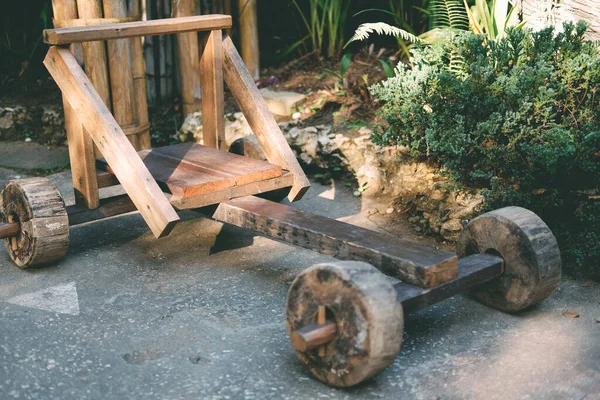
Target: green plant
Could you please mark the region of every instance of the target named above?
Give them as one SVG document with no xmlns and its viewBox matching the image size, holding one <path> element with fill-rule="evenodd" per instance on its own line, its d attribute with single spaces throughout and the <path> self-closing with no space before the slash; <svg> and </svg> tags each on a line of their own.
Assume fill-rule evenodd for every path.
<svg viewBox="0 0 600 400">
<path fill-rule="evenodd" d="M 324 54 L 326 39 L 327 41 L 327 56 L 332 57 L 338 56 L 342 49 L 344 41 L 344 26 L 347 19 L 347 15 L 350 4 L 350 0 L 308 0 L 308 11 L 303 11 L 303 9 L 297 0 L 292 0 L 308 32 L 308 36 L 293 45 L 295 49 L 302 42 L 310 38 L 312 51 L 320 55 Z"/>
<path fill-rule="evenodd" d="M 326 73 L 332 75 L 338 78 L 337 87 L 339 88 L 343 87 L 347 87 L 347 83 L 345 79 L 345 75 L 349 69 L 352 59 L 352 55 L 349 53 L 345 53 L 341 60 L 339 68 L 339 72 L 326 68 L 322 69 Z"/>
<path fill-rule="evenodd" d="M 396 76 L 371 87 L 371 94 L 382 103 L 381 115 L 389 124 L 374 137 L 375 143 L 407 146 L 415 157 L 422 157 L 439 164 L 459 183 L 467 187 L 483 188 L 489 207 L 520 205 L 534 210 L 554 229 L 567 261 L 582 267 L 600 263 L 600 194 L 600 60 L 597 43 L 583 40 L 586 24 L 581 22 L 576 25 L 565 24 L 563 33 L 555 34 L 553 27 L 538 31 L 509 29 L 503 38 L 492 40 L 486 36 L 465 32 L 437 44 L 412 50 L 412 65 L 399 64 L 396 68 Z M 459 70 L 450 69 L 453 54 L 457 54 L 464 62 Z"/>
<path fill-rule="evenodd" d="M 486 33 L 490 39 L 496 39 L 505 36 L 506 32 L 511 26 L 519 29 L 524 25 L 525 21 L 519 22 L 517 9 L 510 0 L 492 0 L 490 4 L 485 0 L 475 0 L 475 5 L 469 8 L 466 0 L 463 0 L 469 19 L 470 27 L 473 32 L 481 34 Z"/>
</svg>

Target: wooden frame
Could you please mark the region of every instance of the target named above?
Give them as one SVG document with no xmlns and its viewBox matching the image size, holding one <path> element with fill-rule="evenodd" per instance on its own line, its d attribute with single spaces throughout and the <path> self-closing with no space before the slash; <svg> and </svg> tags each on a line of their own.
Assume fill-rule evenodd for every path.
<svg viewBox="0 0 600 400">
<path fill-rule="evenodd" d="M 225 201 L 235 197 L 258 193 L 287 186 L 291 187 L 288 198 L 292 201 L 299 200 L 310 186 L 309 182 L 285 139 L 233 44 L 229 38 L 223 40 L 221 29 L 231 26 L 231 16 L 211 15 L 207 16 L 173 18 L 160 20 L 57 29 L 44 31 L 45 42 L 52 44 L 65 44 L 109 39 L 115 49 L 122 49 L 118 45 L 124 38 L 196 31 L 208 31 L 204 36 L 204 45 L 200 60 L 205 145 L 218 148 L 219 142 L 224 140 L 224 117 L 223 78 L 227 83 L 271 163 L 280 166 L 290 172 L 279 178 L 232 188 L 197 198 L 171 200 L 179 209 L 207 205 L 210 201 L 215 202 Z M 114 106 L 121 111 L 111 115 L 105 100 L 96 91 L 90 80 L 66 48 L 51 47 L 44 63 L 63 93 L 68 108 L 73 108 L 77 121 L 82 123 L 89 134 L 83 133 L 74 139 L 76 145 L 79 138 L 93 141 L 105 157 L 116 178 L 101 174 L 95 175 L 95 158 L 89 141 L 73 148 L 71 158 L 83 167 L 83 173 L 79 180 L 83 189 L 91 188 L 81 196 L 95 201 L 77 201 L 89 208 L 100 207 L 98 188 L 119 181 L 156 236 L 161 237 L 168 234 L 178 219 L 173 208 L 131 145 L 126 145 L 127 136 L 119 125 L 123 125 L 127 116 L 136 110 Z M 134 87 L 118 87 L 132 95 L 121 98 L 131 98 L 129 104 L 133 104 Z M 117 69 L 117 64 L 111 63 L 111 71 Z M 119 10 L 109 10 L 117 16 Z"/>
</svg>

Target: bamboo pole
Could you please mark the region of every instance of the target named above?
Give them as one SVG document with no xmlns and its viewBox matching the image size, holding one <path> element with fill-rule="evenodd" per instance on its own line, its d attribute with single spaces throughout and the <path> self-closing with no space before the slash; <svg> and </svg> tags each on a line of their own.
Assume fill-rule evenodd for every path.
<svg viewBox="0 0 600 400">
<path fill-rule="evenodd" d="M 245 64 L 253 79 L 258 80 L 260 76 L 259 63 L 259 48 L 258 37 L 257 14 L 257 5 L 256 0 L 238 0 L 241 46 L 241 54 Z"/>
<path fill-rule="evenodd" d="M 63 101 L 65 120 L 65 125 L 69 147 L 69 152 L 75 198 L 76 203 L 89 208 L 97 208 L 99 204 L 98 184 L 97 184 L 93 141 L 84 129 L 73 108 L 63 94 Z M 54 17 L 54 26 L 61 26 L 61 22 L 78 18 L 77 5 L 75 0 L 53 0 L 52 2 Z M 77 48 L 81 49 L 81 44 L 76 45 L 71 45 L 71 51 L 77 57 L 77 53 L 82 54 L 82 51 L 76 51 Z M 81 63 L 82 57 L 77 60 Z"/>
<path fill-rule="evenodd" d="M 82 43 L 85 71 L 96 90 L 107 107 L 111 110 L 111 104 L 107 63 L 106 54 L 106 46 L 104 42 L 99 41 Z M 79 0 L 77 3 L 78 14 L 80 19 L 103 18 L 101 0 Z M 94 151 L 96 158 L 101 158 L 102 154 L 94 143 Z"/>
<path fill-rule="evenodd" d="M 228 15 L 232 15 L 232 0 L 223 0 L 224 6 L 224 14 Z M 229 29 L 226 29 L 227 36 L 231 36 L 231 28 L 227 28 Z"/>
<path fill-rule="evenodd" d="M 151 144 L 149 128 L 149 123 L 146 86 L 146 70 L 141 37 L 130 39 L 132 45 L 131 50 L 133 66 L 132 72 L 133 78 L 133 85 L 138 125 L 142 128 L 141 132 L 137 134 L 139 150 L 151 149 Z M 132 16 L 139 16 L 141 12 L 140 7 L 140 0 L 133 0 L 131 11 Z"/>
<path fill-rule="evenodd" d="M 125 131 L 137 125 L 132 68 L 133 70 L 131 43 L 131 39 L 119 39 L 107 41 L 112 96 L 113 112 L 114 118 Z M 125 18 L 127 15 L 125 4 L 125 0 L 103 0 L 104 14 L 106 18 Z M 128 139 L 136 149 L 140 149 L 136 135 L 128 135 Z"/>
<path fill-rule="evenodd" d="M 198 35 L 196 32 L 177 34 L 177 43 L 179 70 L 181 81 L 181 92 L 182 96 L 184 117 L 191 113 L 197 112 L 201 108 L 200 69 L 198 39 Z M 192 0 L 173 0 L 172 4 L 173 16 L 176 17 L 190 16 L 194 15 L 194 5 Z"/>
</svg>

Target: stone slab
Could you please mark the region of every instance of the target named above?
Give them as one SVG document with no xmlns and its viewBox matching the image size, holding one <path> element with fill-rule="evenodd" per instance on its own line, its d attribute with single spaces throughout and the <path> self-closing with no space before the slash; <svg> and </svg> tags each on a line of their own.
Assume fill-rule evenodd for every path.
<svg viewBox="0 0 600 400">
<path fill-rule="evenodd" d="M 11 169 L 29 170 L 38 169 L 51 169 L 63 167 L 69 164 L 68 148 L 63 146 L 51 147 L 32 142 L 0 142 L 0 167 Z"/>
<path fill-rule="evenodd" d="M 277 92 L 279 91 L 274 91 L 268 88 L 264 88 L 259 91 L 265 100 L 268 107 L 272 114 L 283 116 L 291 116 L 296 111 L 295 109 L 306 99 L 305 95 L 298 93 L 285 91 Z"/>
</svg>

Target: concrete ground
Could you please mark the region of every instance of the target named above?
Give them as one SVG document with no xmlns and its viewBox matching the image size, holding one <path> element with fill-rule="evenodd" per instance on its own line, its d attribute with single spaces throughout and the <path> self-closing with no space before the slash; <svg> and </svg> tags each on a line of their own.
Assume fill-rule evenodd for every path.
<svg viewBox="0 0 600 400">
<path fill-rule="evenodd" d="M 296 274 L 313 264 L 331 259 L 316 253 L 274 241 L 185 212 L 182 221 L 169 237 L 156 241 L 139 215 L 132 214 L 73 228 L 69 253 L 64 260 L 45 268 L 21 270 L 13 265 L 3 248 L 0 252 L 0 399 L 376 399 L 600 399 L 600 284 L 565 278 L 556 293 L 537 306 L 514 316 L 489 309 L 465 296 L 457 296 L 427 310 L 406 317 L 403 349 L 395 362 L 380 375 L 352 389 L 337 390 L 316 381 L 299 363 L 289 344 L 284 325 L 286 290 Z M 353 197 L 347 189 L 335 189 L 315 184 L 306 199 L 296 204 L 301 208 L 378 230 L 366 213 L 376 207 Z M 0 184 L 19 173 L 0 168 Z M 68 172 L 52 178 L 68 190 Z M 579 319 L 562 316 L 565 311 L 578 312 Z"/>
</svg>

